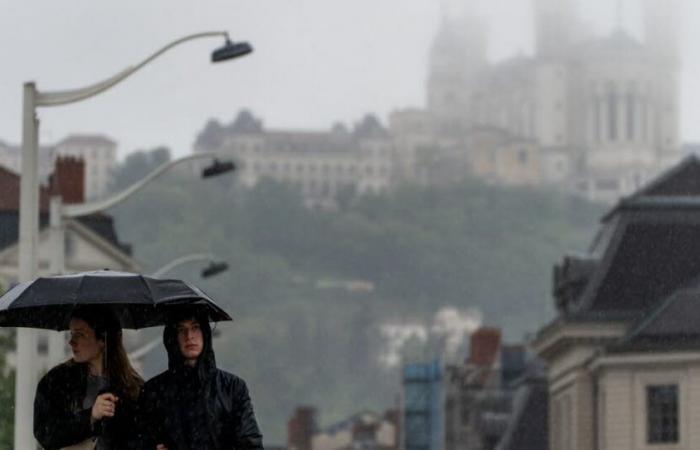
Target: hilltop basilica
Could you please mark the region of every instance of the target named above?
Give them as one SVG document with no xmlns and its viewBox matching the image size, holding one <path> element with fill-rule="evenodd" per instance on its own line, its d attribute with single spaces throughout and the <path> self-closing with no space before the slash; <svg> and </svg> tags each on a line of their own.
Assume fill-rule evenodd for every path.
<svg viewBox="0 0 700 450">
<path fill-rule="evenodd" d="M 474 175 L 502 184 L 554 184 L 592 199 L 612 201 L 631 192 L 680 158 L 679 126 L 680 10 L 676 0 L 642 0 L 644 39 L 639 41 L 619 27 L 605 37 L 593 36 L 577 16 L 573 0 L 534 0 L 535 50 L 533 57 L 520 56 L 492 65 L 486 59 L 488 39 L 483 23 L 468 13 L 455 17 L 445 17 L 431 48 L 426 110 L 398 111 L 392 117 L 392 128 L 410 142 L 410 135 L 429 134 L 433 136 L 432 150 L 452 159 L 458 168 L 460 159 Z M 414 146 L 413 155 L 419 155 L 427 142 Z"/>
<path fill-rule="evenodd" d="M 680 159 L 679 124 L 680 15 L 678 0 L 640 0 L 644 18 L 644 40 L 637 40 L 619 26 L 606 36 L 596 36 L 582 24 L 572 0 L 534 0 L 535 50 L 533 56 L 519 56 L 493 64 L 487 60 L 488 37 L 484 23 L 473 15 L 475 0 L 460 0 L 466 13 L 445 15 L 430 49 L 425 108 L 403 109 L 390 114 L 388 128 L 369 115 L 350 129 L 340 124 L 327 131 L 269 130 L 247 110 L 229 125 L 211 121 L 197 139 L 196 151 L 228 151 L 240 162 L 242 182 L 252 186 L 263 176 L 298 185 L 308 206 L 333 207 L 340 193 L 352 191 L 360 194 L 383 191 L 405 182 L 429 185 L 454 182 L 471 176 L 499 185 L 546 185 L 600 201 L 612 202 L 634 190 Z"/>
</svg>

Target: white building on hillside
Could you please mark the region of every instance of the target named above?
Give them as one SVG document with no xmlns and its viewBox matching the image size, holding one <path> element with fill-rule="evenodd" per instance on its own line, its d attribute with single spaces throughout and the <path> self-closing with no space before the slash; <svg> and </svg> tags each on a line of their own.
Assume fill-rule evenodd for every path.
<svg viewBox="0 0 700 450">
<path fill-rule="evenodd" d="M 117 143 L 111 139 L 102 135 L 75 134 L 67 137 L 54 146 L 54 156 L 68 156 L 81 158 L 85 163 L 85 195 L 87 199 L 97 198 L 105 194 L 111 180 L 112 170 L 116 167 L 117 149 Z"/>
<path fill-rule="evenodd" d="M 279 181 L 288 182 L 298 186 L 307 206 L 335 207 L 337 197 L 346 189 L 361 194 L 382 192 L 390 186 L 393 173 L 393 143 L 387 132 L 373 116 L 367 116 L 350 131 L 340 124 L 328 131 L 288 131 L 264 129 L 260 120 L 245 110 L 240 112 L 235 121 L 224 127 L 212 122 L 199 136 L 195 151 L 216 151 L 231 155 L 240 166 L 239 179 L 247 186 L 252 186 L 265 177 Z"/>
<path fill-rule="evenodd" d="M 534 162 L 527 145 L 535 144 L 538 183 L 561 185 L 590 198 L 612 201 L 630 192 L 679 160 L 680 148 L 679 48 L 680 10 L 678 0 L 643 0 L 645 39 L 638 40 L 619 27 L 606 36 L 594 37 L 577 16 L 574 0 L 534 0 L 534 15 L 536 47 L 534 56 L 518 56 L 492 65 L 486 60 L 488 37 L 481 23 L 469 14 L 475 9 L 474 0 L 464 0 L 466 13 L 461 17 L 446 17 L 432 47 L 427 92 L 427 112 L 433 121 L 432 133 L 442 139 L 446 136 L 468 141 L 471 133 L 488 131 L 506 136 L 501 142 L 515 143 L 526 150 L 514 149 L 514 154 L 524 156 L 498 164 L 488 164 L 503 144 L 495 143 L 491 152 L 479 153 L 479 143 L 466 143 L 463 149 L 475 175 L 508 181 L 512 173 Z"/>
</svg>

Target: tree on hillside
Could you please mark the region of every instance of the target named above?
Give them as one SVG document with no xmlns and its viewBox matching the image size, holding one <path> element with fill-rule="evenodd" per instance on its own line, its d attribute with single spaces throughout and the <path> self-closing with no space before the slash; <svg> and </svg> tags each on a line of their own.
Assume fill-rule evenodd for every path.
<svg viewBox="0 0 700 450">
<path fill-rule="evenodd" d="M 184 177 L 167 177 L 114 211 L 121 235 L 133 246 L 144 267 L 155 267 L 175 257 L 194 252 L 211 251 L 229 262 L 232 269 L 210 280 L 200 280 L 189 267 L 181 273 L 199 285 L 237 319 L 224 334 L 225 349 L 217 353 L 220 363 L 250 380 L 261 422 L 273 441 L 283 441 L 287 415 L 297 403 L 315 403 L 331 416 L 341 417 L 364 407 L 376 409 L 387 407 L 398 387 L 396 372 L 388 372 L 373 353 L 383 345 L 381 327 L 386 323 L 428 320 L 443 306 L 478 310 L 489 324 L 503 327 L 507 339 L 517 339 L 546 320 L 551 310 L 549 296 L 551 267 L 565 252 L 584 250 L 597 226 L 602 207 L 546 190 L 494 187 L 470 179 L 458 184 L 434 187 L 403 186 L 385 194 L 358 196 L 335 212 L 305 209 L 299 190 L 292 185 L 265 180 L 250 189 L 236 184 L 231 190 L 210 182 L 183 182 Z M 371 289 L 352 291 L 343 287 L 356 282 Z M 157 203 L 158 214 L 150 213 Z"/>
<path fill-rule="evenodd" d="M 150 150 L 146 150 L 136 151 L 128 155 L 125 160 L 114 169 L 112 173 L 112 181 L 110 187 L 111 191 L 117 191 L 126 187 L 140 180 L 157 167 L 171 160 L 170 150 L 166 147 L 161 146 Z"/>
<path fill-rule="evenodd" d="M 15 383 L 15 371 L 8 369 L 6 359 L 7 352 L 11 351 L 15 346 L 15 334 L 6 329 L 0 329 L 0 405 L 3 405 L 0 409 L 0 449 L 8 449 L 12 448 L 14 435 L 14 405 Z M 5 291 L 0 284 L 0 292 Z"/>
</svg>

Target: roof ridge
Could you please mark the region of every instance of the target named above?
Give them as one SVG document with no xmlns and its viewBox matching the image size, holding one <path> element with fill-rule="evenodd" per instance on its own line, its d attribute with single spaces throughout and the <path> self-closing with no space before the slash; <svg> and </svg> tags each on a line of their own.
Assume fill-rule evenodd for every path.
<svg viewBox="0 0 700 450">
<path fill-rule="evenodd" d="M 633 328 L 621 341 L 623 343 L 628 343 L 640 336 L 642 332 L 664 313 L 680 296 L 680 295 L 685 289 L 682 288 L 675 291 L 670 295 L 655 309 L 649 314 L 644 316 L 644 318 L 636 324 Z"/>
</svg>

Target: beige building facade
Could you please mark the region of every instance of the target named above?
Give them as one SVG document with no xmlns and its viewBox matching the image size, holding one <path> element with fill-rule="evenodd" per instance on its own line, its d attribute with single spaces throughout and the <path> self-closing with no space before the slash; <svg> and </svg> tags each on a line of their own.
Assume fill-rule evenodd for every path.
<svg viewBox="0 0 700 450">
<path fill-rule="evenodd" d="M 339 125 L 328 131 L 289 131 L 264 129 L 261 121 L 247 111 L 241 111 L 235 121 L 226 127 L 205 130 L 198 140 L 194 151 L 215 151 L 233 158 L 239 164 L 239 179 L 246 186 L 254 186 L 262 179 L 267 178 L 297 186 L 307 206 L 312 207 L 333 208 L 336 204 L 337 198 L 347 190 L 359 194 L 377 194 L 386 190 L 392 184 L 393 170 L 394 146 L 387 132 L 374 116 L 367 116 L 351 130 Z"/>
<path fill-rule="evenodd" d="M 690 157 L 619 204 L 603 218 L 601 229 L 588 254 L 566 258 L 555 268 L 554 293 L 559 315 L 553 322 L 538 332 L 533 344 L 540 357 L 548 363 L 550 448 L 565 450 L 687 450 L 700 448 L 700 439 L 696 431 L 700 425 L 700 270 L 696 262 L 700 244 L 700 191 L 696 181 L 700 173 L 700 160 Z"/>
</svg>

